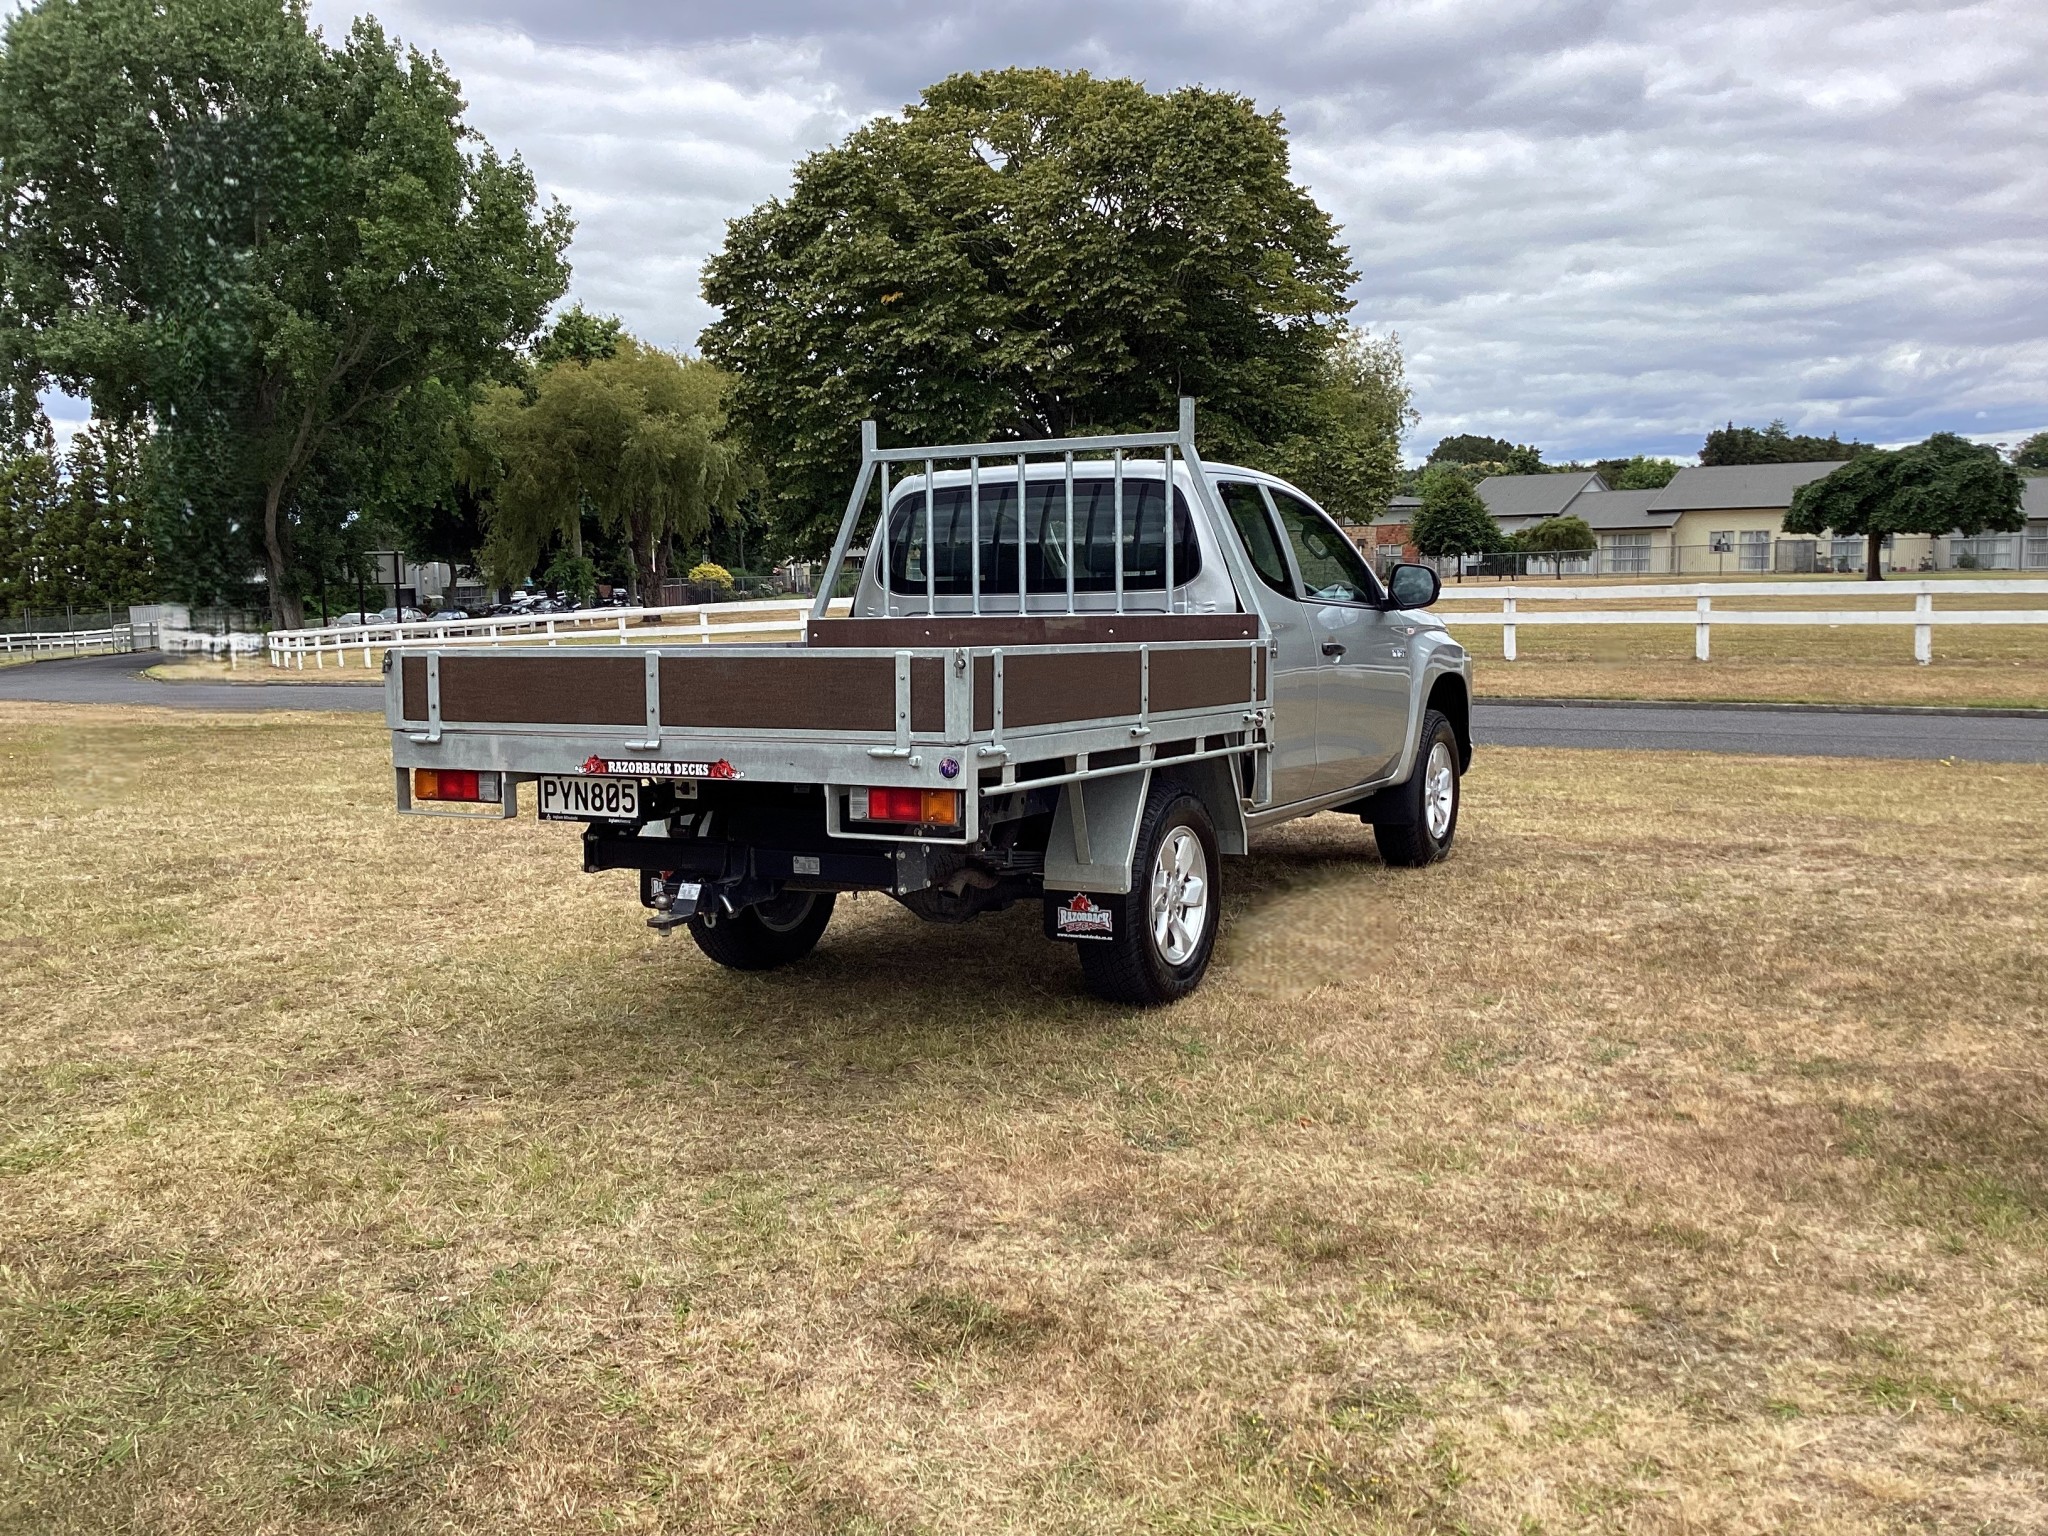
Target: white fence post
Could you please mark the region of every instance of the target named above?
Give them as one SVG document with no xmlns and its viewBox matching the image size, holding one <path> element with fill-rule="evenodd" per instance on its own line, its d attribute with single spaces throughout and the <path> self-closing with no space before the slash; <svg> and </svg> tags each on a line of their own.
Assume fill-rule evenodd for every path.
<svg viewBox="0 0 2048 1536">
<path fill-rule="evenodd" d="M 1914 653 L 1916 661 L 1922 665 L 1930 664 L 1932 657 L 1932 623 L 1921 623 L 1916 625 L 1914 633 Z M 1922 593 L 1915 597 L 1915 617 L 1930 616 L 1933 610 L 1933 597 L 1931 593 Z"/>
<path fill-rule="evenodd" d="M 1516 600 L 1512 595 L 1503 596 L 1503 657 L 1505 661 L 1512 662 L 1516 660 L 1518 654 L 1515 618 L 1516 612 Z"/>
<path fill-rule="evenodd" d="M 1695 651 L 1696 659 L 1703 662 L 1710 659 L 1711 598 L 1702 595 L 1696 602 Z"/>
</svg>

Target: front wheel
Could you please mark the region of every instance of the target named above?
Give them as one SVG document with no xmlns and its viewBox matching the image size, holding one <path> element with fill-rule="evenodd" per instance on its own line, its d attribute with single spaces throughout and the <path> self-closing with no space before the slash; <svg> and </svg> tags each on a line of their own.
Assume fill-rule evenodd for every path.
<svg viewBox="0 0 2048 1536">
<path fill-rule="evenodd" d="M 1113 915 L 1108 937 L 1077 940 L 1084 977 L 1091 990 L 1107 1001 L 1153 1007 L 1185 996 L 1200 984 L 1212 957 L 1220 916 L 1220 856 L 1211 820 L 1199 797 L 1182 785 L 1154 780 L 1139 829 L 1131 892 L 1098 900 Z"/>
<path fill-rule="evenodd" d="M 1373 821 L 1374 836 L 1385 864 L 1418 868 L 1446 857 L 1455 835 L 1461 798 L 1460 749 L 1454 728 L 1442 713 L 1431 709 L 1424 717 L 1416 766 L 1409 779 L 1390 795 L 1389 819 Z"/>
<path fill-rule="evenodd" d="M 833 892 L 784 892 L 771 900 L 730 913 L 701 911 L 689 919 L 688 930 L 702 952 L 720 965 L 740 971 L 766 971 L 804 959 L 816 946 L 832 916 L 836 900 Z"/>
</svg>

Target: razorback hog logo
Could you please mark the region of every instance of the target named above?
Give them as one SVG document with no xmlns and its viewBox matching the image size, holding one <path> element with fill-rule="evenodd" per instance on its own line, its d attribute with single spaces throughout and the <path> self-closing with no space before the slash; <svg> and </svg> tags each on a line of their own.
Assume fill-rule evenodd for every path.
<svg viewBox="0 0 2048 1536">
<path fill-rule="evenodd" d="M 1070 901 L 1055 909 L 1055 933 L 1062 937 L 1108 939 L 1113 936 L 1113 913 L 1097 904 L 1085 893 L 1076 893 Z"/>
</svg>

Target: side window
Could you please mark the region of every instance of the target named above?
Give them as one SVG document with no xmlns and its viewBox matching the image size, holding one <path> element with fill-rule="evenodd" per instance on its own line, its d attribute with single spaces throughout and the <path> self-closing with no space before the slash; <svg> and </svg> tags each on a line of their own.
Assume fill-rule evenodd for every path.
<svg viewBox="0 0 2048 1536">
<path fill-rule="evenodd" d="M 1358 550 L 1329 519 L 1301 500 L 1285 492 L 1273 489 L 1270 494 L 1298 564 L 1309 601 L 1377 604 L 1380 600 L 1379 588 Z"/>
<path fill-rule="evenodd" d="M 1257 574 L 1269 587 L 1285 596 L 1293 596 L 1284 558 L 1258 486 L 1242 482 L 1224 482 L 1219 487 L 1220 495 Z"/>
</svg>

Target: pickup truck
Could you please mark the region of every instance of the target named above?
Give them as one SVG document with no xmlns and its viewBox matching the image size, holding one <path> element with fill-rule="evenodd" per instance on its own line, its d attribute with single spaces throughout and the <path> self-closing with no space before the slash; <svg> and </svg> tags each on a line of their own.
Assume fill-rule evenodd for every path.
<svg viewBox="0 0 2048 1536">
<path fill-rule="evenodd" d="M 841 892 L 881 891 L 927 921 L 959 922 L 1024 901 L 1041 903 L 1046 937 L 1074 944 L 1087 985 L 1109 1001 L 1154 1006 L 1188 994 L 1206 974 L 1218 933 L 1224 859 L 1246 855 L 1256 830 L 1327 810 L 1362 817 L 1388 865 L 1427 866 L 1450 851 L 1470 755 L 1470 658 L 1426 610 L 1440 586 L 1426 566 L 1397 565 L 1383 587 L 1343 532 L 1305 494 L 1271 474 L 1201 460 L 1190 401 L 1182 400 L 1177 431 L 884 449 L 864 422 L 860 469 L 800 642 L 394 648 L 384 665 L 399 810 L 512 818 L 525 784 L 541 817 L 581 823 L 584 870 L 633 869 L 654 929 L 686 928 L 706 955 L 729 968 L 763 971 L 802 960 L 818 943 Z M 843 572 L 851 595 L 844 617 L 832 613 Z"/>
</svg>

